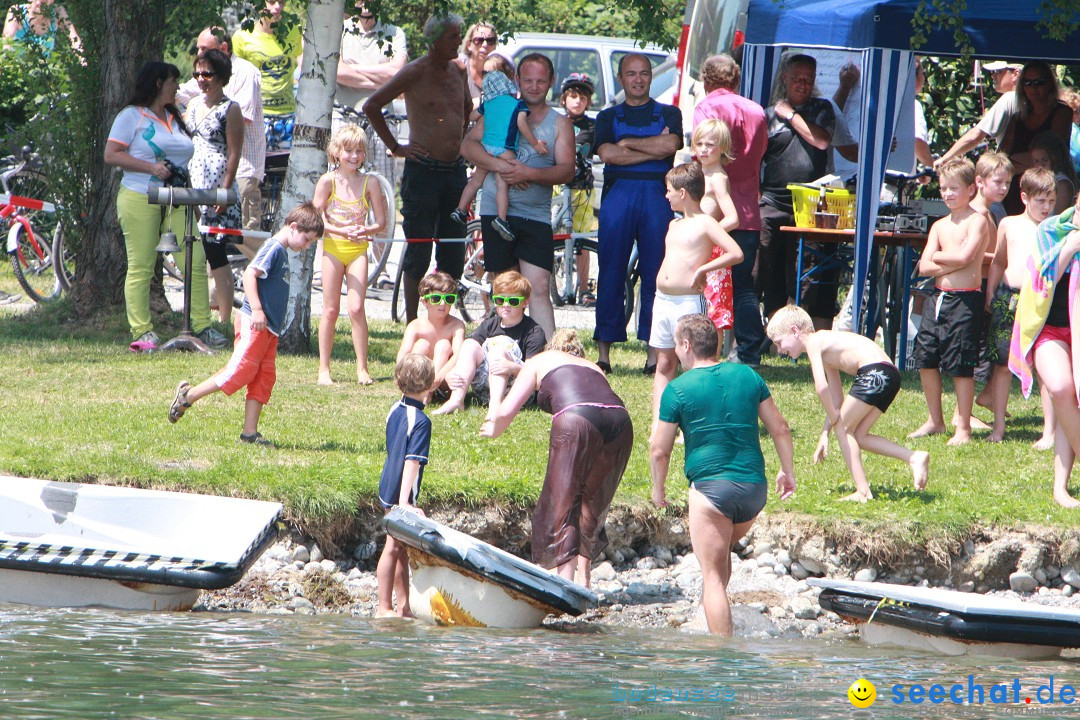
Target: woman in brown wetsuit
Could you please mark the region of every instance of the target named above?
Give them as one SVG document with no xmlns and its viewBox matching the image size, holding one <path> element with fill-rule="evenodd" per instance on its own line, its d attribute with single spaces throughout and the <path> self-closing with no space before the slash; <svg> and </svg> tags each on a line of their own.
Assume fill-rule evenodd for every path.
<svg viewBox="0 0 1080 720">
<path fill-rule="evenodd" d="M 625 470 L 633 444 L 632 422 L 621 399 L 613 392 L 604 374 L 596 364 L 585 359 L 582 345 L 574 330 L 560 330 L 554 334 L 545 351 L 527 360 L 494 419 L 483 422 L 480 435 L 491 438 L 499 437 L 535 390 L 538 407 L 553 415 L 548 465 L 543 488 L 533 515 L 532 561 L 546 568 L 556 567 L 560 576 L 577 582 L 589 587 L 591 563 L 608 545 L 604 525 L 608 508 Z"/>
</svg>

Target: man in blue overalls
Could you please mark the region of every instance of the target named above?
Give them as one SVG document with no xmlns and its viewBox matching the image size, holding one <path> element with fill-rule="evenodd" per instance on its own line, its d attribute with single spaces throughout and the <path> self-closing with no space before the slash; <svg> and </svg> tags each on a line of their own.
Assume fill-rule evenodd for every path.
<svg viewBox="0 0 1080 720">
<path fill-rule="evenodd" d="M 610 372 L 610 344 L 627 340 L 624 310 L 627 268 L 635 241 L 639 245 L 640 295 L 638 338 L 648 342 L 657 273 L 664 257 L 664 240 L 668 226 L 674 216 L 665 194 L 665 175 L 673 166 L 675 152 L 683 146 L 681 115 L 676 107 L 655 102 L 649 96 L 653 67 L 648 58 L 639 54 L 628 54 L 620 61 L 618 77 L 625 92 L 625 102 L 601 111 L 596 118 L 595 137 L 596 153 L 604 163 L 604 184 L 599 217 L 597 302 L 594 338 L 598 346 L 598 365 Z M 644 372 L 655 372 L 654 351 L 650 348 Z"/>
</svg>

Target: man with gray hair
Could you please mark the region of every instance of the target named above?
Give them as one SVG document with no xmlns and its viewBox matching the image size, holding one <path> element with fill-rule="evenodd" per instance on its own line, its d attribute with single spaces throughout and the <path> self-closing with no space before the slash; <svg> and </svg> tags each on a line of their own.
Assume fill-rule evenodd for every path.
<svg viewBox="0 0 1080 720">
<path fill-rule="evenodd" d="M 455 62 L 462 39 L 462 18 L 453 14 L 430 16 L 423 28 L 424 37 L 429 46 L 427 53 L 406 65 L 364 102 L 363 109 L 373 128 L 394 155 L 405 159 L 401 188 L 403 227 L 406 237 L 425 241 L 409 243 L 402 258 L 407 319 L 411 321 L 417 317 L 419 283 L 427 271 L 431 256 L 430 238 L 457 238 L 465 236 L 465 227 L 451 217 L 467 181 L 464 162 L 460 156 L 460 148 L 472 106 L 465 70 Z M 409 143 L 401 144 L 393 137 L 382 115 L 383 108 L 404 93 L 410 132 Z M 464 244 L 456 242 L 436 245 L 436 261 L 438 269 L 460 280 L 464 263 Z"/>
<path fill-rule="evenodd" d="M 760 170 L 768 139 L 764 109 L 755 102 L 739 95 L 740 68 L 729 54 L 721 54 L 708 57 L 701 66 L 701 78 L 707 95 L 695 108 L 693 119 L 695 127 L 706 119 L 716 119 L 725 123 L 730 130 L 734 160 L 724 167 L 730 182 L 731 194 L 739 219 L 738 229 L 730 233 L 745 254 L 743 261 L 732 268 L 732 277 L 735 347 L 728 360 L 756 366 L 760 363 L 761 348 L 765 337 L 753 276 L 762 227 L 760 208 Z"/>
<path fill-rule="evenodd" d="M 261 216 L 261 198 L 259 186 L 264 174 L 266 143 L 264 131 L 261 83 L 262 73 L 251 63 L 232 54 L 226 30 L 212 25 L 201 32 L 196 41 L 196 53 L 201 54 L 212 49 L 219 50 L 231 58 L 232 74 L 224 89 L 225 95 L 240 106 L 244 122 L 244 139 L 236 177 L 240 194 L 244 228 L 250 230 L 260 230 Z M 185 106 L 193 98 L 202 94 L 196 80 L 192 79 L 180 86 L 177 92 L 177 102 Z M 259 246 L 259 241 L 253 241 L 250 247 L 242 247 L 249 258 L 253 257 Z"/>
</svg>

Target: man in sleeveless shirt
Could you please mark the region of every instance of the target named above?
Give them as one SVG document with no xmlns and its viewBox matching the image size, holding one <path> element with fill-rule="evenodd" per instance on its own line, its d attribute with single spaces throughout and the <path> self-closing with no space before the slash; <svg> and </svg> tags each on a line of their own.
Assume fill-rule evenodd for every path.
<svg viewBox="0 0 1080 720">
<path fill-rule="evenodd" d="M 517 269 L 531 284 L 530 315 L 550 338 L 555 329 L 549 287 L 554 258 L 554 243 L 551 222 L 552 186 L 573 180 L 575 168 L 574 128 L 568 118 L 548 107 L 546 99 L 555 78 L 553 65 L 547 56 L 532 52 L 519 62 L 517 76 L 521 97 L 529 109 L 527 122 L 538 139 L 547 143 L 550 152 L 540 156 L 526 143 L 519 143 L 517 160 L 504 160 L 488 154 L 481 145 L 484 128 L 483 115 L 462 143 L 462 155 L 477 166 L 502 175 L 511 186 L 508 219 L 516 239 L 511 242 L 504 239 L 490 224 L 497 216 L 494 173 L 486 178 L 479 212 L 482 223 L 486 270 L 496 273 Z"/>
<path fill-rule="evenodd" d="M 609 345 L 627 340 L 624 318 L 625 287 L 627 268 L 635 240 L 639 246 L 640 298 L 637 337 L 648 342 L 657 273 L 663 260 L 665 234 L 674 215 L 666 198 L 665 175 L 673 166 L 674 155 L 683 145 L 681 114 L 676 107 L 655 102 L 650 96 L 652 64 L 644 55 L 631 52 L 620 60 L 618 78 L 625 92 L 625 102 L 597 114 L 595 130 L 596 153 L 605 164 L 598 233 L 598 272 L 595 338 L 598 346 L 598 366 L 610 372 Z M 645 373 L 655 372 L 654 350 L 650 348 Z"/>
</svg>

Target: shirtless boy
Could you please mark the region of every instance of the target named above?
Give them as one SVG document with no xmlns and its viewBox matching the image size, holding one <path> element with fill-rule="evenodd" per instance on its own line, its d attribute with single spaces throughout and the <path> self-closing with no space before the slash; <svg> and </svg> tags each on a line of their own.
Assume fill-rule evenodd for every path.
<svg viewBox="0 0 1080 720">
<path fill-rule="evenodd" d="M 465 337 L 465 323 L 450 314 L 457 297 L 457 283 L 445 272 L 436 272 L 426 276 L 420 282 L 418 290 L 427 314 L 414 320 L 406 328 L 396 360 L 400 361 L 407 354 L 416 353 L 432 359 L 434 368 L 434 381 L 430 391 L 434 393 L 444 386 L 446 376 L 453 367 Z M 425 401 L 430 402 L 430 396 Z"/>
<path fill-rule="evenodd" d="M 789 305 L 775 312 L 768 325 L 767 333 L 781 353 L 797 359 L 804 351 L 809 358 L 817 392 L 826 413 L 826 419 L 813 459 L 816 464 L 827 456 L 830 429 L 834 429 L 845 462 L 854 480 L 856 491 L 842 500 L 865 502 L 873 498 L 861 459 L 862 450 L 902 460 L 911 467 L 915 489 L 924 490 L 928 479 L 929 455 L 926 451 L 912 451 L 880 436 L 869 433 L 873 426 L 894 400 L 901 387 L 901 374 L 882 349 L 872 340 L 857 333 L 815 329 L 810 316 L 798 306 Z M 840 372 L 855 376 L 847 397 L 843 396 Z"/>
<path fill-rule="evenodd" d="M 971 411 L 974 398 L 974 371 L 979 359 L 979 337 L 985 317 L 985 296 L 981 288 L 983 254 L 989 241 L 988 219 L 969 205 L 976 191 L 974 166 L 969 160 L 958 158 L 943 164 L 939 170 L 939 182 L 942 199 L 951 213 L 933 224 L 919 264 L 919 274 L 935 278 L 935 289 L 925 303 L 913 356 L 915 366 L 919 368 L 922 386 L 929 412 L 927 421 L 907 437 L 914 438 L 946 432 L 942 410 L 942 370 L 952 376 L 957 397 L 958 414 L 955 433 L 947 444 L 953 447 L 971 440 Z"/>
<path fill-rule="evenodd" d="M 989 222 L 990 238 L 985 251 L 982 270 L 984 278 L 988 277 L 990 265 L 995 255 L 998 222 L 1004 218 L 1005 212 L 1001 204 L 1010 189 L 1013 173 L 1013 164 L 1005 153 L 987 150 L 980 155 L 975 164 L 975 180 L 977 192 L 971 203 L 971 207 L 985 216 Z M 979 381 L 986 380 L 986 385 L 976 398 L 975 404 L 992 410 L 991 389 L 992 365 L 987 359 L 985 337 L 981 343 L 980 362 L 976 369 L 976 375 Z M 972 415 L 972 428 L 981 430 L 990 428 L 982 420 Z M 993 296 L 995 287 L 984 285 L 983 289 L 988 299 Z M 957 416 L 954 412 L 953 425 L 957 424 Z"/>
<path fill-rule="evenodd" d="M 678 362 L 675 350 L 674 331 L 678 319 L 689 314 L 706 313 L 702 291 L 709 272 L 738 264 L 743 258 L 742 250 L 714 218 L 702 211 L 700 203 L 705 192 L 705 178 L 700 164 L 693 162 L 674 167 L 666 174 L 667 199 L 674 211 L 683 215 L 670 223 L 665 239 L 665 256 L 657 276 L 657 286 L 649 344 L 657 350 L 657 366 L 654 378 L 652 431 L 657 427 L 660 400 L 667 385 L 674 378 Z M 713 247 L 719 247 L 723 252 L 717 257 L 710 260 Z"/>
<path fill-rule="evenodd" d="M 987 342 L 988 358 L 994 366 L 990 384 L 994 420 L 992 432 L 987 439 L 991 442 L 1000 442 L 1004 439 L 1006 412 L 1012 377 L 1008 362 L 1016 307 L 1028 260 L 1036 243 L 1038 224 L 1051 215 L 1056 205 L 1055 178 L 1053 171 L 1043 168 L 1033 168 L 1025 171 L 1020 180 L 1020 196 L 1026 210 L 1023 214 L 1004 218 L 998 227 L 996 251 L 988 275 L 988 289 L 993 291 L 992 299 L 988 298 L 986 308 L 991 317 Z M 1033 445 L 1038 449 L 1052 449 L 1054 442 L 1054 417 L 1052 404 L 1044 388 L 1039 387 L 1043 399 L 1044 425 L 1042 437 Z"/>
</svg>

